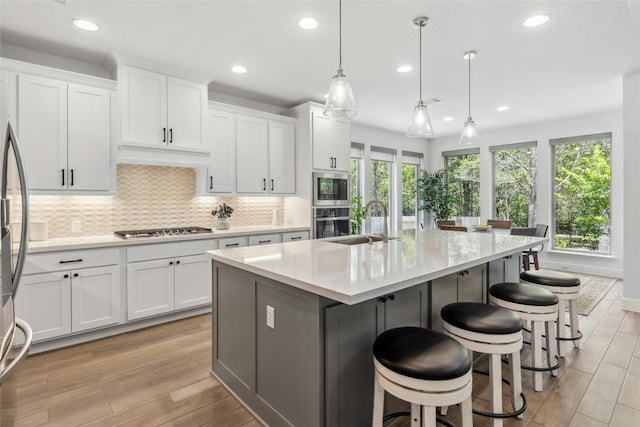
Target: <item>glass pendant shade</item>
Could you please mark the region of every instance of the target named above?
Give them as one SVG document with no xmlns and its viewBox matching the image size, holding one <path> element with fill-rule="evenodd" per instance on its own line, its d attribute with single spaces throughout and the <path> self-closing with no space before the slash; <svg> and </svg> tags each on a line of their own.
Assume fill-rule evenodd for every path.
<svg viewBox="0 0 640 427">
<path fill-rule="evenodd" d="M 344 74 L 342 69 L 340 68 L 332 79 L 324 110 L 324 114 L 329 117 L 344 118 L 350 119 L 357 114 L 353 93 L 350 82 Z"/>
<path fill-rule="evenodd" d="M 428 137 L 433 135 L 433 130 L 428 112 L 427 106 L 420 100 L 415 108 L 411 119 L 409 125 L 407 132 L 407 136 L 412 137 Z"/>
<path fill-rule="evenodd" d="M 468 145 L 473 143 L 477 143 L 478 137 L 478 131 L 475 123 L 470 116 L 465 123 L 463 130 L 459 140 L 459 145 Z"/>
</svg>

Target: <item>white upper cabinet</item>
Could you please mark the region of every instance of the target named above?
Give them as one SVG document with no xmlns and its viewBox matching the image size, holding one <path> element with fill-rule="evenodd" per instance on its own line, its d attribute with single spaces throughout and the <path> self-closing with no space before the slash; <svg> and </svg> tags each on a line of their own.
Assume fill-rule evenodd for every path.
<svg viewBox="0 0 640 427">
<path fill-rule="evenodd" d="M 206 137 L 207 91 L 206 85 L 120 64 L 118 71 L 120 118 L 120 144 L 163 149 L 208 153 L 209 149 Z M 154 161 L 154 156 L 146 159 L 142 158 L 140 163 L 162 163 L 162 161 Z M 191 160 L 195 162 L 206 163 L 206 160 Z M 135 153 L 126 153 L 126 156 L 135 156 Z"/>
<path fill-rule="evenodd" d="M 269 121 L 269 177 L 270 175 L 269 190 L 271 193 L 284 194 L 295 194 L 295 128 L 294 124 Z"/>
<path fill-rule="evenodd" d="M 350 153 L 349 130 L 349 122 L 326 117 L 320 112 L 312 112 L 312 133 L 313 169 L 348 171 L 350 170 Z"/>
<path fill-rule="evenodd" d="M 210 161 L 210 165 L 207 170 L 206 185 L 206 191 L 213 193 L 229 193 L 235 191 L 236 167 L 236 118 L 235 114 L 216 110 L 209 110 L 207 119 L 208 130 L 207 137 L 209 141 L 211 150 Z"/>
<path fill-rule="evenodd" d="M 76 84 L 32 75 L 20 74 L 18 78 L 18 133 L 27 169 L 30 188 L 36 190 L 71 190 L 104 191 L 110 190 L 112 169 L 111 160 L 111 91 L 105 89 Z"/>
<path fill-rule="evenodd" d="M 238 115 L 236 123 L 237 165 L 237 193 L 262 193 L 267 191 L 268 185 L 268 145 L 269 131 L 268 120 L 246 116 Z"/>
</svg>

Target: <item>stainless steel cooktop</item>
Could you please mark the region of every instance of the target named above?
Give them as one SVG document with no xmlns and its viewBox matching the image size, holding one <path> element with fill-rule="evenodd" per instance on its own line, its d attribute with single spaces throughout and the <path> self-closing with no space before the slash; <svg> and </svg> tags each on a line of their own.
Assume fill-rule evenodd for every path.
<svg viewBox="0 0 640 427">
<path fill-rule="evenodd" d="M 212 229 L 201 227 L 175 227 L 171 228 L 150 229 L 136 230 L 115 231 L 114 234 L 119 237 L 125 239 L 172 236 L 179 236 L 206 233 L 213 233 Z"/>
</svg>

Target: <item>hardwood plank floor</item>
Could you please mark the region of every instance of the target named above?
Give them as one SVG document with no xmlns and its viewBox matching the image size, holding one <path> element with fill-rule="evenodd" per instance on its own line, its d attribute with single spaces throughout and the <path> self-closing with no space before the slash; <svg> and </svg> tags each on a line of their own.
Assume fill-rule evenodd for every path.
<svg viewBox="0 0 640 427">
<path fill-rule="evenodd" d="M 209 374 L 211 336 L 210 315 L 203 315 L 51 352 L 30 356 L 20 365 L 15 374 L 18 390 L 18 419 L 15 426 L 200 426 L 259 427 L 257 420 Z M 532 388 L 530 372 L 523 372 L 523 388 L 528 400 L 528 407 L 523 420 L 505 419 L 505 426 L 531 427 L 544 426 L 636 426 L 640 416 L 640 313 L 625 312 L 619 308 L 622 282 L 618 281 L 588 317 L 580 317 L 580 327 L 584 335 L 580 350 L 570 346 L 557 378 L 545 374 L 544 391 L 535 393 Z M 489 409 L 487 379 L 476 375 L 474 379 L 474 407 Z M 450 408 L 445 418 L 459 426 L 460 420 L 457 408 Z M 489 426 L 491 420 L 474 415 L 474 426 Z M 392 425 L 401 426 L 409 424 L 399 418 Z M 505 393 L 504 402 L 510 402 Z"/>
</svg>

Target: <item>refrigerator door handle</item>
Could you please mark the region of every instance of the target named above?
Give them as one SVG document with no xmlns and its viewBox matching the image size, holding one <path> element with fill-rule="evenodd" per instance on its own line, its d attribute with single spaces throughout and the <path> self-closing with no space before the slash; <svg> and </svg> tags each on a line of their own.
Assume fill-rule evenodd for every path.
<svg viewBox="0 0 640 427">
<path fill-rule="evenodd" d="M 33 336 L 32 330 L 28 323 L 21 319 L 17 318 L 15 320 L 17 328 L 21 329 L 24 334 L 25 338 L 25 342 L 20 352 L 11 362 L 5 369 L 4 371 L 0 372 L 0 385 L 3 383 L 5 378 L 7 378 L 15 366 L 17 365 L 28 355 L 30 348 L 32 342 Z"/>
<path fill-rule="evenodd" d="M 9 119 L 8 128 L 8 137 L 11 142 L 15 156 L 20 182 L 22 202 L 21 234 L 20 243 L 13 280 L 13 289 L 14 299 L 19 282 L 22 272 L 26 256 L 28 242 L 29 216 L 29 195 L 26 171 L 22 156 L 21 156 L 13 126 Z M 9 145 L 5 143 L 4 156 L 4 170 L 7 171 L 7 161 Z M 6 181 L 6 177 L 3 177 L 3 181 Z M 3 189 L 3 193 L 7 190 Z"/>
</svg>

